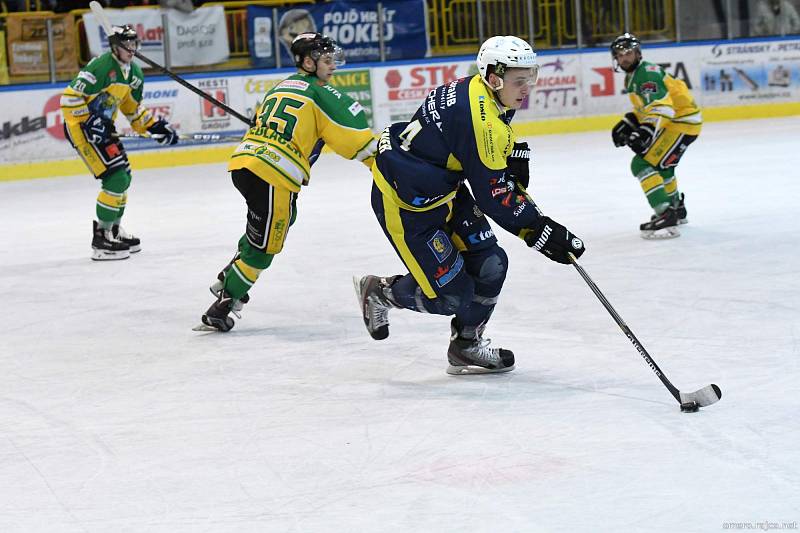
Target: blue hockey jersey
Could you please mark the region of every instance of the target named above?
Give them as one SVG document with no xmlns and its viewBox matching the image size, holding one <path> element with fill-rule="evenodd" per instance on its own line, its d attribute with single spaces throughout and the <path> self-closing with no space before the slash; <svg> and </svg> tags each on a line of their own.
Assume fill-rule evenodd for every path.
<svg viewBox="0 0 800 533">
<path fill-rule="evenodd" d="M 380 139 L 373 175 L 376 184 L 385 196 L 402 209 L 413 211 L 423 211 L 436 208 L 452 200 L 461 184 L 467 182 L 480 209 L 507 231 L 522 237 L 541 215 L 532 198 L 506 174 L 507 158 L 513 148 L 515 136 L 509 125 L 515 110 L 502 107 L 478 75 L 457 80 L 432 90 L 409 122 L 395 123 L 384 130 Z"/>
</svg>

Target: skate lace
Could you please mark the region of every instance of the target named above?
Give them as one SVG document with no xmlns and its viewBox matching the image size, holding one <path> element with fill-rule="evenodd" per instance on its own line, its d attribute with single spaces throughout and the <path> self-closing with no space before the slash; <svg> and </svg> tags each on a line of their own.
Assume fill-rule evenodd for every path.
<svg viewBox="0 0 800 533">
<path fill-rule="evenodd" d="M 370 319 L 374 327 L 380 327 L 388 324 L 388 314 L 389 308 L 379 300 L 381 299 L 374 296 L 368 296 Z"/>
<path fill-rule="evenodd" d="M 127 233 L 122 226 L 118 226 L 117 235 L 119 240 L 130 239 L 134 236 Z"/>
<path fill-rule="evenodd" d="M 481 338 L 479 337 L 474 344 L 470 345 L 465 351 L 468 356 L 477 362 L 488 363 L 494 364 L 499 362 L 500 358 L 498 348 L 490 348 L 491 338 Z"/>
<path fill-rule="evenodd" d="M 107 241 L 115 243 L 120 243 L 122 242 L 120 238 L 116 236 L 114 236 L 112 229 L 108 229 L 104 231 L 104 236 Z"/>
</svg>

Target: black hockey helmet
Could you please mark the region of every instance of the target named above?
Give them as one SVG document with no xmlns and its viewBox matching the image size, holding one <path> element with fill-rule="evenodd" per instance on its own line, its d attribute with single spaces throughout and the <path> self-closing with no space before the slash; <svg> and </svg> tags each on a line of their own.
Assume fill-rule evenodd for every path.
<svg viewBox="0 0 800 533">
<path fill-rule="evenodd" d="M 638 63 L 641 59 L 641 43 L 639 39 L 629 32 L 625 32 L 614 39 L 610 46 L 610 50 L 615 70 L 618 70 L 617 53 L 622 52 L 626 52 L 632 50 L 636 51 L 637 60 L 633 67 L 638 66 Z"/>
<path fill-rule="evenodd" d="M 137 51 L 140 45 L 140 41 L 137 33 L 133 26 L 129 24 L 126 24 L 122 26 L 112 26 L 112 33 L 108 37 L 108 43 L 113 52 L 115 46 L 121 46 L 133 52 Z"/>
<path fill-rule="evenodd" d="M 327 54 L 332 54 L 335 66 L 341 66 L 345 64 L 345 59 L 343 51 L 339 45 L 331 38 L 320 33 L 312 33 L 310 32 L 297 35 L 292 42 L 291 49 L 295 64 L 298 68 L 302 68 L 303 62 L 305 57 L 310 57 L 316 64 L 320 57 Z"/>
</svg>

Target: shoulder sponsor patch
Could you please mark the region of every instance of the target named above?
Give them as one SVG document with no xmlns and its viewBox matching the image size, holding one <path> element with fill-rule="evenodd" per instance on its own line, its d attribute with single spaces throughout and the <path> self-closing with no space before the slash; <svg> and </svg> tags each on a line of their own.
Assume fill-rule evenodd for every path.
<svg viewBox="0 0 800 533">
<path fill-rule="evenodd" d="M 649 72 L 660 72 L 661 68 L 659 65 L 649 65 L 647 66 L 646 66 L 645 70 Z"/>
<path fill-rule="evenodd" d="M 348 109 L 353 116 L 355 116 L 359 114 L 363 109 L 362 105 L 358 102 L 357 101 L 352 104 L 351 104 Z"/>
<path fill-rule="evenodd" d="M 287 79 L 278 84 L 274 89 L 282 89 L 280 88 L 299 90 L 304 91 L 309 87 L 309 83 L 301 80 L 297 80 Z"/>
<path fill-rule="evenodd" d="M 91 72 L 87 71 L 80 71 L 77 77 L 81 79 L 85 80 L 91 84 L 95 84 L 97 80 L 96 78 Z"/>
<path fill-rule="evenodd" d="M 439 263 L 443 263 L 453 250 L 453 246 L 447 235 L 441 230 L 437 230 L 433 236 L 426 242 Z"/>
</svg>

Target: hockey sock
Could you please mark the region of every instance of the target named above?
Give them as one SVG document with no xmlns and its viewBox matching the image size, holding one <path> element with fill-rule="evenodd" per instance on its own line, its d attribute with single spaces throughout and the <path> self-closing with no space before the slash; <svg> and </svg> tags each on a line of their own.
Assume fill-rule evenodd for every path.
<svg viewBox="0 0 800 533">
<path fill-rule="evenodd" d="M 674 168 L 670 168 L 665 170 L 661 170 L 660 175 L 662 176 L 664 183 L 664 189 L 668 196 L 671 204 L 673 205 L 677 204 L 679 197 L 678 182 L 674 174 L 675 172 Z"/>
<path fill-rule="evenodd" d="M 240 241 L 239 246 L 240 252 L 240 256 L 231 266 L 226 273 L 224 283 L 224 289 L 233 299 L 240 299 L 247 293 L 257 280 L 261 272 L 269 267 L 275 255 L 265 253 L 257 249 L 251 245 L 245 239 L 245 242 Z"/>
<path fill-rule="evenodd" d="M 125 192 L 122 197 L 119 209 L 118 215 L 114 223 L 116 225 L 120 224 L 122 219 L 127 202 L 127 192 Z"/>
<path fill-rule="evenodd" d="M 107 223 L 114 224 L 123 214 L 126 201 L 126 192 L 130 184 L 131 177 L 125 169 L 118 169 L 118 170 L 102 180 L 102 188 L 97 198 L 96 211 L 97 219 L 102 223 Z"/>
<path fill-rule="evenodd" d="M 631 169 L 634 175 L 640 183 L 641 188 L 645 194 L 650 205 L 657 214 L 661 214 L 671 203 L 670 197 L 665 189 L 664 180 L 660 173 L 639 156 L 635 156 L 631 164 Z"/>
</svg>

